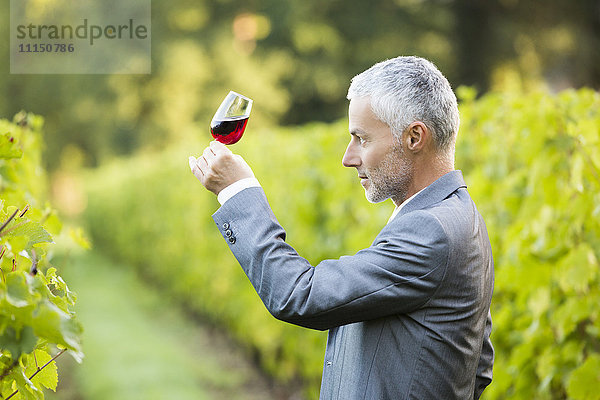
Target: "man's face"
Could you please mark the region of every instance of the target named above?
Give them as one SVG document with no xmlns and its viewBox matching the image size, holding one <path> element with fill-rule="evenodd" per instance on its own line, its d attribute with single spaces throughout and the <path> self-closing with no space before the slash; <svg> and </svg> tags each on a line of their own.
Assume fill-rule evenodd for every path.
<svg viewBox="0 0 600 400">
<path fill-rule="evenodd" d="M 376 118 L 371 109 L 369 96 L 351 99 L 349 107 L 349 131 L 352 136 L 343 158 L 342 162 L 344 166 L 356 168 L 368 201 L 376 203 L 392 198 L 396 205 L 405 200 L 413 174 L 413 167 L 411 161 L 407 158 L 401 145 L 394 137 L 389 126 Z"/>
</svg>

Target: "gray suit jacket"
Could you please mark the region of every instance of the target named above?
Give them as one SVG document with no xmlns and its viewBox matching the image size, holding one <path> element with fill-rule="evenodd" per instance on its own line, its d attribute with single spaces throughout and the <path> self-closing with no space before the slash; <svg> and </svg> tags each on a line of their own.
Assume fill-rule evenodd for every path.
<svg viewBox="0 0 600 400">
<path fill-rule="evenodd" d="M 268 310 L 277 318 L 297 325 L 320 330 L 329 329 L 320 398 L 345 400 L 364 399 L 477 399 L 492 379 L 493 349 L 490 341 L 491 321 L 489 312 L 494 280 L 492 253 L 485 225 L 468 193 L 460 171 L 453 171 L 440 178 L 417 195 L 381 231 L 371 246 L 351 256 L 344 256 L 336 260 L 325 260 L 313 267 L 285 242 L 285 231 L 276 220 L 261 188 L 248 188 L 228 200 L 213 216 L 225 239 Z"/>
</svg>

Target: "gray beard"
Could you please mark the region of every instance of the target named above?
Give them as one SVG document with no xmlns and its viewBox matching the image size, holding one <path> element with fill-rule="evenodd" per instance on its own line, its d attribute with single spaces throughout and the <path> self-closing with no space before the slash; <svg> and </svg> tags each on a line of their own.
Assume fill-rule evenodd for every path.
<svg viewBox="0 0 600 400">
<path fill-rule="evenodd" d="M 379 166 L 375 169 L 371 171 L 367 171 L 367 176 L 370 180 L 370 184 L 365 194 L 368 201 L 372 203 L 378 203 L 390 198 L 399 203 L 405 200 L 407 196 L 409 187 L 413 174 L 413 167 L 411 163 L 403 157 L 403 152 L 401 147 L 394 147 L 385 157 Z"/>
</svg>

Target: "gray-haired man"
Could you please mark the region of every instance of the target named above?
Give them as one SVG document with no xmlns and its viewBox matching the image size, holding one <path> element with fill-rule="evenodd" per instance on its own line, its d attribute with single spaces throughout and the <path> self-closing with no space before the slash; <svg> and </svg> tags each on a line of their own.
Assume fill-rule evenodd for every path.
<svg viewBox="0 0 600 400">
<path fill-rule="evenodd" d="M 244 160 L 219 143 L 213 141 L 200 158 L 190 157 L 190 169 L 207 189 L 217 194 L 222 207 L 212 216 L 231 249 L 269 311 L 278 319 L 313 329 L 329 329 L 320 399 L 477 399 L 492 379 L 493 349 L 489 338 L 491 329 L 490 305 L 494 278 L 492 253 L 485 225 L 468 193 L 460 171 L 454 170 L 454 148 L 459 122 L 456 98 L 447 80 L 430 61 L 414 57 L 399 57 L 376 64 L 353 79 L 348 93 L 350 142 L 342 159 L 343 166 L 356 168 L 368 201 L 379 202 L 391 198 L 396 207 L 389 221 L 370 246 L 353 255 L 323 261 L 313 267 L 285 242 L 285 232 L 272 213 L 263 191 Z"/>
</svg>

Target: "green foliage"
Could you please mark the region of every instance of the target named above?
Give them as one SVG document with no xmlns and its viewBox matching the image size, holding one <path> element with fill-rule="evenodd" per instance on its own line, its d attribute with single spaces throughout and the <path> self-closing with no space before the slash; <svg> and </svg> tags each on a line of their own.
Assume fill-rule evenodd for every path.
<svg viewBox="0 0 600 400">
<path fill-rule="evenodd" d="M 495 380 L 485 393 L 487 399 L 539 399 L 586 398 L 597 378 L 597 367 L 600 350 L 599 290 L 600 228 L 600 96 L 591 90 L 567 91 L 557 95 L 492 93 L 475 100 L 475 91 L 465 88 L 460 89 L 462 125 L 457 146 L 457 167 L 464 171 L 470 192 L 487 222 L 496 264 L 496 286 L 492 306 L 494 325 L 492 336 L 496 351 Z M 272 375 L 285 382 L 300 377 L 306 384 L 312 397 L 317 397 L 325 340 L 324 334 L 277 322 L 268 314 L 214 226 L 210 214 L 219 207 L 215 197 L 204 190 L 188 170 L 187 156 L 202 151 L 204 144 L 192 143 L 157 154 L 148 154 L 113 163 L 87 176 L 89 200 L 86 218 L 98 246 L 138 267 L 139 272 L 191 309 L 208 316 L 256 351 L 262 364 Z M 340 161 L 349 137 L 345 120 L 331 125 L 315 124 L 293 129 L 255 131 L 250 125 L 246 137 L 232 149 L 246 158 L 264 187 L 276 216 L 288 232 L 288 242 L 312 262 L 353 253 L 369 245 L 392 211 L 392 206 L 369 206 L 353 170 L 343 168 Z"/>
<path fill-rule="evenodd" d="M 40 167 L 42 118 L 30 114 L 18 113 L 14 123 L 0 119 L 0 214 L 0 395 L 6 399 L 18 389 L 18 394 L 12 398 L 31 399 L 44 399 L 42 387 L 56 391 L 57 381 L 56 366 L 50 353 L 54 346 L 70 350 L 75 359 L 81 359 L 82 355 L 79 337 L 82 329 L 71 310 L 75 302 L 75 295 L 51 265 L 48 250 L 53 240 L 48 230 L 57 234 L 61 223 L 48 205 L 38 206 L 44 189 L 45 175 Z M 25 206 L 22 210 L 16 207 Z"/>
<path fill-rule="evenodd" d="M 580 367 L 587 359 L 600 354 L 600 323 L 597 306 L 600 302 L 599 274 L 600 241 L 600 95 L 590 90 L 564 91 L 554 96 L 541 93 L 524 96 L 513 94 L 490 94 L 477 101 L 469 100 L 469 93 L 462 93 L 464 101 L 461 107 L 462 124 L 457 156 L 458 164 L 466 171 L 470 192 L 484 217 L 490 233 L 496 266 L 496 286 L 492 306 L 494 321 L 493 339 L 497 352 L 494 382 L 488 391 L 488 398 L 560 399 L 565 397 L 580 398 L 581 389 L 567 384 L 571 376 L 588 377 L 587 384 L 597 387 L 600 382 L 581 372 Z"/>
<path fill-rule="evenodd" d="M 576 400 L 596 400 L 600 399 L 600 393 L 598 390 L 598 384 L 600 381 L 600 356 L 597 354 L 593 354 L 588 357 L 586 361 L 572 373 L 568 381 L 568 385 L 567 389 L 570 396 Z"/>
</svg>

